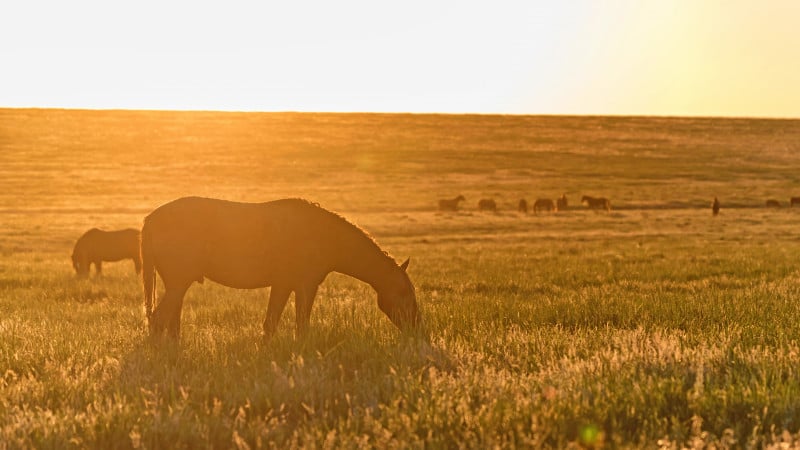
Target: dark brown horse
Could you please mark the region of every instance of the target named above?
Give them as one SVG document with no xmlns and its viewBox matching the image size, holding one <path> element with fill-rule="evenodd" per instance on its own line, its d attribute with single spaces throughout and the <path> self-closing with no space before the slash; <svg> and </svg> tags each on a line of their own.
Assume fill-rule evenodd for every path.
<svg viewBox="0 0 800 450">
<path fill-rule="evenodd" d="M 609 212 L 611 209 L 610 201 L 606 198 L 602 197 L 592 197 L 585 195 L 581 198 L 581 203 L 585 203 L 590 209 L 604 209 Z"/>
<path fill-rule="evenodd" d="M 520 199 L 518 205 L 518 212 L 522 213 L 527 214 L 528 210 L 528 202 L 524 199 Z"/>
<path fill-rule="evenodd" d="M 496 203 L 493 199 L 489 198 L 490 199 L 483 199 L 479 200 L 478 205 L 478 209 L 481 211 L 496 211 L 497 209 Z"/>
<path fill-rule="evenodd" d="M 717 216 L 719 214 L 720 208 L 720 203 L 717 197 L 715 197 L 713 202 L 712 205 L 712 214 L 713 216 Z"/>
<path fill-rule="evenodd" d="M 534 203 L 533 210 L 535 215 L 541 210 L 552 212 L 557 211 L 555 203 L 550 199 L 537 199 Z"/>
<path fill-rule="evenodd" d="M 140 232 L 136 229 L 126 229 L 115 231 L 106 231 L 96 228 L 92 228 L 82 235 L 76 242 L 71 257 L 73 267 L 79 277 L 88 277 L 92 263 L 95 267 L 97 276 L 102 274 L 102 261 L 113 262 L 128 259 L 133 260 L 137 275 L 141 270 L 139 248 Z"/>
<path fill-rule="evenodd" d="M 800 197 L 791 197 L 790 200 L 790 207 L 792 207 L 796 204 L 800 204 Z"/>
<path fill-rule="evenodd" d="M 242 289 L 252 289 L 271 286 L 269 302 L 263 328 L 266 339 L 273 335 L 290 294 L 294 291 L 298 336 L 305 333 L 318 287 L 330 272 L 341 272 L 368 283 L 377 291 L 378 306 L 396 326 L 402 329 L 414 328 L 420 323 L 414 288 L 406 272 L 408 260 L 401 265 L 381 249 L 368 234 L 340 216 L 302 199 L 286 199 L 263 203 L 242 203 L 198 197 L 186 197 L 162 205 L 144 219 L 141 247 L 144 273 L 145 308 L 152 336 L 165 332 L 174 337 L 179 335 L 181 311 L 184 295 L 193 282 L 202 283 L 205 278 L 227 286 Z M 165 292 L 153 310 L 157 272 L 165 284 Z"/>
<path fill-rule="evenodd" d="M 773 199 L 769 199 L 767 200 L 766 201 L 766 207 L 771 208 L 780 208 L 781 206 L 780 202 L 777 200 Z"/>
<path fill-rule="evenodd" d="M 463 195 L 459 195 L 453 199 L 443 199 L 439 200 L 439 210 L 446 211 L 457 211 L 459 207 L 459 202 L 465 200 L 465 197 Z"/>
</svg>

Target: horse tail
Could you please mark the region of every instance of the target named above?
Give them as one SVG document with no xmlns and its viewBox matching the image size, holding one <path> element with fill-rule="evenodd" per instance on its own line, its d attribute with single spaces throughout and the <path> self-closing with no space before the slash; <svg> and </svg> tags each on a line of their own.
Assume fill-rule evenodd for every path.
<svg viewBox="0 0 800 450">
<path fill-rule="evenodd" d="M 154 251 L 150 226 L 145 219 L 141 234 L 141 242 L 140 249 L 142 265 L 144 296 L 144 304 L 146 316 L 149 320 L 152 314 L 156 287 L 156 280 L 154 256 Z"/>
</svg>

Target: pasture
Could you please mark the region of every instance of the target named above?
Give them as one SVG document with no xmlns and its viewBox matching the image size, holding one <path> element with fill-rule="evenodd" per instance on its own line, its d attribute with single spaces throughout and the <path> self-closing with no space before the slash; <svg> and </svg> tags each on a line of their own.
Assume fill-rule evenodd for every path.
<svg viewBox="0 0 800 450">
<path fill-rule="evenodd" d="M 765 200 L 800 196 L 800 121 L 661 118 L 84 111 L 6 109 L 0 117 L 0 448 L 385 448 L 666 447 L 800 445 L 800 208 L 766 208 Z M 141 284 L 130 261 L 104 264 L 102 279 L 76 280 L 69 257 L 76 239 L 89 228 L 117 229 L 140 226 L 144 216 L 157 206 L 187 194 L 250 202 L 302 196 L 340 213 L 369 232 L 397 261 L 411 257 L 410 271 L 431 344 L 401 334 L 379 310 L 370 286 L 334 273 L 321 285 L 306 338 L 295 340 L 292 299 L 271 342 L 260 340 L 269 290 L 234 290 L 209 282 L 191 287 L 186 296 L 179 343 L 152 345 L 147 337 Z M 538 215 L 517 213 L 519 199 L 557 198 L 564 192 L 570 201 L 567 210 Z M 612 211 L 590 211 L 578 201 L 583 194 L 610 198 Z M 437 200 L 465 196 L 458 212 L 439 211 Z M 498 212 L 477 211 L 480 198 L 494 198 Z M 712 218 L 710 203 L 718 195 L 721 213 Z"/>
</svg>

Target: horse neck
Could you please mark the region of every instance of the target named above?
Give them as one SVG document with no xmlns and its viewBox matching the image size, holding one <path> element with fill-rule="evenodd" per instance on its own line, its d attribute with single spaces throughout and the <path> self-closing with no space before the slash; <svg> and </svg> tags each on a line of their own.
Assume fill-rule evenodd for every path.
<svg viewBox="0 0 800 450">
<path fill-rule="evenodd" d="M 361 234 L 338 240 L 338 256 L 335 264 L 334 271 L 346 274 L 369 284 L 378 291 L 393 274 L 397 266 L 394 260 L 383 252 L 372 240 L 365 235 Z"/>
</svg>

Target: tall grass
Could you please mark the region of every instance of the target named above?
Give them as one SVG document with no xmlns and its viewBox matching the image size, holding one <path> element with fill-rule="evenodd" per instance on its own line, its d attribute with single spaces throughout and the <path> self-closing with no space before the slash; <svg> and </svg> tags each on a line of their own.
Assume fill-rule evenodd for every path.
<svg viewBox="0 0 800 450">
<path fill-rule="evenodd" d="M 533 118 L 337 115 L 256 115 L 4 110 L 1 170 L 13 178 L 0 178 L 3 220 L 0 232 L 0 448 L 315 448 L 664 447 L 797 445 L 800 416 L 799 235 L 795 210 L 770 211 L 760 207 L 765 193 L 788 194 L 796 176 L 779 166 L 795 162 L 798 127 L 795 122 L 614 118 Z M 171 196 L 218 193 L 220 197 L 267 200 L 279 195 L 306 195 L 342 212 L 374 234 L 383 247 L 399 259 L 411 256 L 410 270 L 431 342 L 400 334 L 379 310 L 370 287 L 343 275 L 331 274 L 319 290 L 308 336 L 296 340 L 291 302 L 273 339 L 265 343 L 260 336 L 268 290 L 234 290 L 207 282 L 190 288 L 184 307 L 180 342 L 150 341 L 144 324 L 141 286 L 130 263 L 107 263 L 102 279 L 75 280 L 67 257 L 74 239 L 91 226 L 137 226 L 145 212 Z M 522 216 L 510 210 L 517 198 L 604 191 L 621 207 L 610 214 L 589 212 L 577 205 L 554 216 Z M 469 201 L 463 213 L 435 213 L 436 199 L 460 192 L 475 200 L 484 193 L 503 200 L 499 214 L 480 214 Z M 708 186 L 716 186 L 736 201 L 714 220 L 707 208 Z M 748 147 L 763 139 L 764 148 L 745 161 Z M 108 162 L 112 155 L 127 165 Z"/>
</svg>

